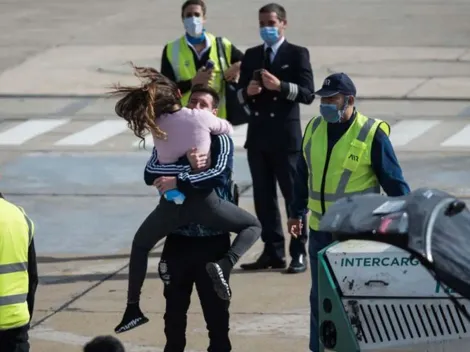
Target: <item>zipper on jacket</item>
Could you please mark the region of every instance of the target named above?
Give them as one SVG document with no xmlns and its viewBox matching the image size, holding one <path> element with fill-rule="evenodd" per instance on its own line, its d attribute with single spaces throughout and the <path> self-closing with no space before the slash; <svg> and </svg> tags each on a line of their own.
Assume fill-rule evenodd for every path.
<svg viewBox="0 0 470 352">
<path fill-rule="evenodd" d="M 323 173 L 321 186 L 320 193 L 320 199 L 321 205 L 322 215 L 324 215 L 326 211 L 325 208 L 325 198 L 324 194 L 326 183 L 326 176 L 333 148 L 328 148 Z M 334 146 L 335 145 L 331 146 L 334 147 Z"/>
<path fill-rule="evenodd" d="M 330 146 L 330 140 L 328 137 L 328 129 L 327 132 L 327 153 L 325 161 L 320 192 L 320 198 L 322 213 L 322 215 L 324 215 L 326 211 L 325 206 L 325 198 L 324 194 L 326 183 L 326 177 L 329 165 L 329 162 L 331 158 L 331 155 L 335 145 L 339 142 L 344 135 L 349 129 L 354 121 L 356 117 L 356 109 L 354 109 L 353 114 L 352 114 L 350 119 L 351 125 L 347 127 L 347 128 L 335 142 Z"/>
</svg>

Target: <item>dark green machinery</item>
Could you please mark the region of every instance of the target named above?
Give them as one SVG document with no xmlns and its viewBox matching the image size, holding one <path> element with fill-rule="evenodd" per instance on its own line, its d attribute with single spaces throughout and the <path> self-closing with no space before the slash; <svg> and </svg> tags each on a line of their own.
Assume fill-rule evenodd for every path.
<svg viewBox="0 0 470 352">
<path fill-rule="evenodd" d="M 375 242 L 350 240 L 333 244 L 319 253 L 319 293 L 320 339 L 326 351 L 346 352 L 369 351 L 389 351 L 466 352 L 470 351 L 470 324 L 450 300 L 445 291 L 422 266 L 405 251 L 389 245 Z M 469 301 L 458 297 L 460 303 L 470 311 Z"/>
</svg>

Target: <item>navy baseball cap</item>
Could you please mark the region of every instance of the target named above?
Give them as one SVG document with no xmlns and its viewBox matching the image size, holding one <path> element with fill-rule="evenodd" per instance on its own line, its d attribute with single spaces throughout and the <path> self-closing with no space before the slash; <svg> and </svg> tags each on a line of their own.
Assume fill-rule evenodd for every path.
<svg viewBox="0 0 470 352">
<path fill-rule="evenodd" d="M 356 88 L 354 84 L 347 74 L 343 73 L 336 73 L 327 77 L 324 81 L 321 89 L 314 93 L 321 97 L 329 97 L 333 96 L 337 94 L 342 94 L 348 96 L 356 96 Z"/>
</svg>

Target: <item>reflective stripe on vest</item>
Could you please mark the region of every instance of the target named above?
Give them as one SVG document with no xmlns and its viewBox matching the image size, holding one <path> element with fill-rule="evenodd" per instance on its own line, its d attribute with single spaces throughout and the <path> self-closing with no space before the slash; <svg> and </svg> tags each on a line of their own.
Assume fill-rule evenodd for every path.
<svg viewBox="0 0 470 352">
<path fill-rule="evenodd" d="M 14 205 L 2 199 L 0 201 L 0 221 L 2 225 L 0 228 L 0 323 L 0 330 L 8 330 L 26 325 L 30 319 L 27 302 L 28 288 L 28 250 L 34 234 L 34 225 L 21 207 Z"/>
<path fill-rule="evenodd" d="M 372 169 L 368 166 L 367 171 L 363 170 L 361 175 L 366 181 L 364 187 L 356 186 L 355 189 L 347 189 L 351 179 L 359 166 L 367 166 L 368 161 L 364 155 L 370 155 L 370 150 L 372 141 L 378 126 L 389 136 L 390 131 L 390 127 L 382 121 L 371 119 L 357 113 L 356 118 L 353 124 L 364 123 L 355 137 L 351 135 L 343 137 L 349 138 L 350 143 L 345 145 L 351 145 L 346 155 L 341 154 L 341 156 L 334 154 L 335 150 L 332 151 L 332 157 L 341 158 L 351 157 L 358 162 L 358 166 L 353 170 L 343 166 L 336 188 L 334 192 L 328 192 L 326 185 L 323 198 L 324 202 L 325 210 L 329 207 L 327 203 L 332 203 L 344 197 L 354 195 L 380 192 L 380 186 Z M 323 178 L 323 174 L 313 172 L 313 170 L 318 171 L 318 167 L 313 167 L 319 162 L 313 153 L 321 152 L 322 150 L 326 150 L 326 146 L 319 145 L 317 149 L 315 143 L 318 138 L 314 137 L 315 132 L 323 121 L 326 134 L 326 124 L 321 117 L 317 117 L 310 122 L 306 129 L 303 148 L 303 152 L 309 171 L 309 209 L 311 214 L 310 221 L 310 227 L 315 230 L 318 230 L 319 221 L 322 217 L 321 208 L 321 188 L 314 189 L 314 183 L 311 176 Z M 362 152 L 360 157 L 356 156 L 351 152 L 354 148 L 354 142 L 358 145 Z M 337 160 L 333 160 L 333 163 L 341 163 Z M 323 180 L 316 184 L 321 185 Z M 325 165 L 322 167 L 327 167 L 329 171 L 329 166 Z M 328 164 L 331 165 L 332 159 Z"/>
<path fill-rule="evenodd" d="M 176 82 L 184 81 L 193 79 L 196 75 L 197 71 L 194 61 L 193 52 L 189 46 L 184 36 L 176 40 L 167 44 L 167 49 L 166 54 L 168 59 L 172 66 L 175 76 Z M 223 38 L 223 45 L 228 62 L 226 62 L 223 56 L 219 58 L 217 54 L 217 48 L 216 37 L 209 33 L 205 33 L 211 43 L 209 51 L 209 59 L 214 62 L 213 77 L 209 84 L 214 89 L 218 92 L 220 100 L 218 110 L 218 116 L 226 119 L 225 86 L 223 76 L 223 72 L 229 67 L 231 59 L 231 44 L 227 39 Z M 190 91 L 183 94 L 182 101 L 183 106 L 187 106 L 189 99 Z M 222 68 L 220 64 L 222 62 Z"/>
<path fill-rule="evenodd" d="M 27 297 L 27 292 L 23 294 L 10 295 L 5 297 L 0 297 L 0 313 L 2 310 L 2 306 L 14 305 L 15 304 L 26 303 Z M 0 330 L 2 330 L 3 322 L 0 321 Z"/>
</svg>

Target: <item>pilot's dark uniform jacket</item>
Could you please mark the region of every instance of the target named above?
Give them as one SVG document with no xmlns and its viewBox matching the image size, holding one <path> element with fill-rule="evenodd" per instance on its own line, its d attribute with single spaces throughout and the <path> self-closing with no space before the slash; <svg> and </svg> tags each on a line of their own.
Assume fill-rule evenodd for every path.
<svg viewBox="0 0 470 352">
<path fill-rule="evenodd" d="M 252 267 L 244 265 L 244 269 L 261 269 L 267 267 L 285 267 L 284 238 L 276 192 L 276 179 L 277 179 L 287 206 L 292 200 L 296 164 L 301 152 L 302 136 L 300 113 L 300 104 L 311 104 L 314 99 L 314 85 L 309 53 L 306 48 L 292 44 L 284 40 L 268 48 L 265 44 L 248 49 L 242 61 L 238 95 L 239 100 L 248 116 L 248 131 L 245 145 L 248 155 L 248 160 L 253 181 L 253 189 L 256 213 L 263 227 L 262 238 L 265 243 L 264 258 L 265 265 L 258 264 Z M 281 81 L 281 91 L 271 91 L 264 88 L 259 95 L 247 96 L 247 88 L 255 71 L 264 68 Z M 291 239 L 290 252 L 293 260 L 292 264 L 306 254 L 305 245 L 307 235 L 305 230 L 298 239 Z"/>
<path fill-rule="evenodd" d="M 307 49 L 284 41 L 277 51 L 271 63 L 267 63 L 265 45 L 260 45 L 247 50 L 242 61 L 238 97 L 250 117 L 249 121 L 247 139 L 244 148 L 270 152 L 282 151 L 287 152 L 301 152 L 302 133 L 300 121 L 300 104 L 311 104 L 314 99 L 314 85 L 309 53 Z M 254 71 L 262 68 L 266 69 L 281 81 L 281 92 L 264 89 L 259 95 L 249 97 L 246 93 L 246 89 L 253 76 Z"/>
<path fill-rule="evenodd" d="M 163 250 L 159 267 L 159 274 L 165 285 L 164 294 L 166 301 L 166 309 L 164 317 L 167 342 L 164 350 L 170 352 L 177 352 L 184 351 L 186 343 L 186 329 L 187 313 L 190 303 L 190 299 L 194 284 L 198 293 L 209 333 L 210 344 L 208 351 L 231 351 L 231 345 L 229 335 L 229 309 L 230 301 L 220 299 L 213 288 L 213 284 L 204 266 L 209 262 L 214 262 L 222 258 L 231 247 L 230 234 L 207 228 L 197 224 L 189 224 L 168 235 Z M 231 166 L 233 162 L 233 146 L 229 147 L 225 140 L 228 136 L 222 135 L 216 136 L 212 135 L 211 152 L 213 160 L 223 160 L 214 166 L 215 170 L 204 182 L 204 187 L 213 188 L 220 197 L 236 204 L 238 197 L 231 178 Z M 154 147 L 152 155 L 145 168 L 145 182 L 150 186 L 157 177 L 183 172 L 188 169 L 189 162 L 185 156 L 180 159 L 177 164 L 158 164 L 157 152 Z"/>
</svg>

